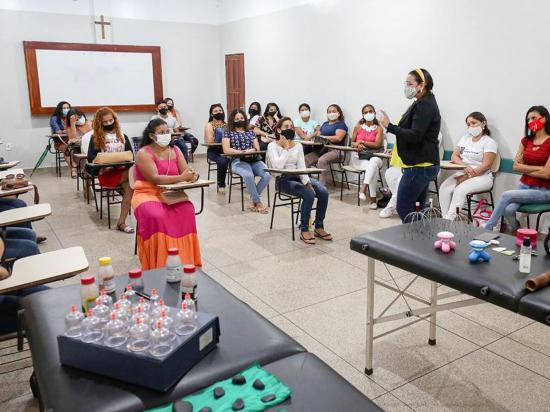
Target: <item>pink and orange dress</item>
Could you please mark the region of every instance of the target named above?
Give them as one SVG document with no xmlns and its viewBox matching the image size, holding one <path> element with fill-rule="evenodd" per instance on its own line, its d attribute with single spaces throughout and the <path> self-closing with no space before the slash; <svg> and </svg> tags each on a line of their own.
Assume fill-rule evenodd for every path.
<svg viewBox="0 0 550 412">
<path fill-rule="evenodd" d="M 158 186 L 146 180 L 136 163 L 135 172 L 135 183 L 132 201 L 132 206 L 138 225 L 137 239 L 138 243 L 138 255 L 143 270 L 165 267 L 168 248 L 178 248 L 180 258 L 183 264 L 193 264 L 197 266 L 202 266 L 199 243 L 196 226 L 194 205 L 190 201 L 186 201 L 170 205 L 163 202 L 161 196 L 161 191 Z M 159 175 L 179 175 L 178 162 L 181 152 L 176 148 L 170 149 L 176 152 L 175 159 L 160 159 L 150 147 L 141 148 L 153 157 Z"/>
</svg>

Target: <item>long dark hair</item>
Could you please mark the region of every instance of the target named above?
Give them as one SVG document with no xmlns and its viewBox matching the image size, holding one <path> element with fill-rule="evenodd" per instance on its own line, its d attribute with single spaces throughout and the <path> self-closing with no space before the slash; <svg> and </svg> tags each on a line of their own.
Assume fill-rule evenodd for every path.
<svg viewBox="0 0 550 412">
<path fill-rule="evenodd" d="M 299 105 L 298 111 L 300 112 L 303 107 L 307 108 L 311 113 L 311 110 L 310 105 L 306 103 L 303 103 Z"/>
<path fill-rule="evenodd" d="M 546 133 L 550 135 L 550 114 L 547 108 L 541 105 L 533 106 L 527 111 L 525 117 L 525 136 L 529 138 L 533 138 L 536 134 L 530 130 L 528 126 L 528 122 L 527 118 L 529 113 L 534 112 L 539 114 L 545 118 L 545 129 Z"/>
<path fill-rule="evenodd" d="M 71 107 L 71 106 L 69 102 L 65 101 L 62 101 L 58 103 L 55 110 L 53 114 L 53 116 L 55 116 L 59 119 L 61 119 L 63 116 L 63 111 L 62 113 L 63 105 L 68 104 L 70 109 Z"/>
<path fill-rule="evenodd" d="M 142 138 L 140 144 L 140 148 L 150 145 L 153 141 L 150 136 L 150 135 L 155 133 L 155 129 L 160 126 L 168 124 L 162 119 L 160 118 L 155 118 L 148 123 L 142 134 Z"/>
<path fill-rule="evenodd" d="M 424 83 L 426 91 L 430 93 L 431 93 L 434 86 L 434 84 L 433 79 L 431 75 L 427 70 L 423 68 L 418 68 L 420 69 L 413 70 L 409 72 L 409 75 L 411 75 L 414 77 L 418 84 L 423 83 Z M 424 80 L 423 80 L 421 75 L 417 71 L 421 71 L 424 76 Z"/>
<path fill-rule="evenodd" d="M 273 106 L 275 106 L 277 110 L 277 114 L 276 112 L 278 118 L 281 118 L 282 116 L 280 112 L 279 108 L 277 104 L 273 102 L 271 102 L 267 104 L 264 112 L 263 115 L 264 118 L 268 116 L 268 112 L 270 107 Z"/>
<path fill-rule="evenodd" d="M 378 120 L 376 118 L 376 111 L 375 107 L 371 104 L 367 104 L 362 107 L 361 112 L 362 116 L 359 122 L 359 124 L 365 124 L 366 122 L 366 121 L 363 116 L 364 116 L 363 113 L 366 108 L 370 108 L 374 111 L 375 117 L 372 123 L 378 126 L 379 124 Z"/>
<path fill-rule="evenodd" d="M 209 117 L 208 122 L 212 122 L 210 121 L 214 120 L 213 115 L 212 113 L 214 109 L 218 107 L 221 108 L 224 115 L 225 117 L 225 111 L 223 107 L 220 103 L 215 103 L 217 104 L 212 104 L 209 109 Z M 225 119 L 224 120 L 225 122 Z"/>
<path fill-rule="evenodd" d="M 488 126 L 487 120 L 485 116 L 480 112 L 474 111 L 467 116 L 465 120 L 467 123 L 468 118 L 472 118 L 483 123 L 485 123 L 485 125 L 483 129 L 483 134 L 488 135 L 486 136 L 491 136 L 491 132 Z"/>
<path fill-rule="evenodd" d="M 258 114 L 261 114 L 261 104 L 258 102 L 253 102 L 249 105 L 248 109 L 249 111 L 252 106 L 256 106 L 258 109 Z"/>
<path fill-rule="evenodd" d="M 286 121 L 290 121 L 293 125 L 294 127 L 294 124 L 291 118 L 289 117 L 282 117 L 277 123 L 275 127 L 275 131 L 274 132 L 276 137 L 279 138 L 280 138 L 280 134 L 278 130 L 279 129 L 281 129 L 284 122 Z"/>
<path fill-rule="evenodd" d="M 76 115 L 77 117 L 77 121 L 82 115 L 87 120 L 86 116 L 82 111 L 77 108 L 71 108 L 68 113 L 67 116 L 66 125 L 68 129 L 71 125 L 71 120 L 70 120 L 72 115 Z"/>
<path fill-rule="evenodd" d="M 227 130 L 231 131 L 235 131 L 234 121 L 237 114 L 239 113 L 243 115 L 246 123 L 247 117 L 245 111 L 239 108 L 236 108 L 231 112 L 227 121 L 228 127 L 227 125 Z M 245 130 L 246 132 L 247 128 L 245 125 Z"/>
<path fill-rule="evenodd" d="M 332 107 L 336 108 L 339 114 L 339 118 L 336 120 L 340 121 L 344 121 L 344 116 L 343 112 L 341 108 L 338 104 L 330 104 L 327 108 L 327 112 L 330 107 Z"/>
</svg>

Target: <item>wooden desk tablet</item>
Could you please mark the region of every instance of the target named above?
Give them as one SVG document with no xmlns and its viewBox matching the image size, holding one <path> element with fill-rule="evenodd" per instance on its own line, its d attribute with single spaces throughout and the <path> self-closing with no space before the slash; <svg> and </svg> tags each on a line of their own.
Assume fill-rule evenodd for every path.
<svg viewBox="0 0 550 412">
<path fill-rule="evenodd" d="M 0 188 L 0 198 L 6 197 L 23 194 L 28 192 L 32 190 L 34 190 L 34 186 L 29 182 L 29 185 L 21 188 L 15 189 L 1 190 Z"/>
<path fill-rule="evenodd" d="M 20 162 L 20 160 L 16 160 L 18 161 L 12 161 L 2 164 L 0 164 L 0 170 L 5 170 L 10 169 L 13 167 L 17 166 Z"/>
<path fill-rule="evenodd" d="M 16 208 L 2 212 L 0 212 L 0 227 L 12 226 L 18 224 L 40 220 L 52 214 L 51 206 L 47 203 L 43 204 L 38 204 L 20 208 Z"/>
<path fill-rule="evenodd" d="M 112 167 L 129 167 L 133 166 L 135 162 L 133 161 L 126 161 L 128 162 L 110 163 L 87 163 L 87 166 L 98 169 Z"/>
<path fill-rule="evenodd" d="M 231 158 L 237 158 L 242 157 L 253 156 L 258 155 L 265 154 L 268 152 L 265 150 L 259 150 L 261 151 L 257 151 L 250 153 L 243 153 L 229 154 L 225 154 L 224 152 L 223 156 Z"/>
<path fill-rule="evenodd" d="M 330 145 L 325 145 L 324 147 L 328 149 L 338 150 L 348 152 L 358 152 L 358 149 L 353 147 L 347 146 L 343 146 L 328 144 Z"/>
<path fill-rule="evenodd" d="M 454 163 L 450 161 L 446 161 L 444 160 L 440 162 L 440 168 L 444 170 L 464 170 L 469 165 L 462 165 Z"/>
<path fill-rule="evenodd" d="M 71 248 L 63 249 L 31 256 L 17 260 L 14 264 L 11 276 L 4 280 L 0 281 L 0 293 L 5 293 L 68 278 L 76 275 L 87 270 L 89 266 L 88 261 L 81 246 Z"/>
<path fill-rule="evenodd" d="M 308 175 L 319 174 L 326 170 L 324 169 L 317 168 L 295 169 L 284 169 L 270 168 L 266 168 L 265 170 L 270 173 L 276 174 L 287 175 Z"/>
<path fill-rule="evenodd" d="M 301 143 L 304 146 L 323 146 L 323 143 L 313 141 L 309 140 L 302 140 L 297 142 Z"/>
<path fill-rule="evenodd" d="M 386 159 L 390 160 L 392 155 L 389 153 L 374 153 L 373 155 L 380 158 L 385 159 Z"/>
<path fill-rule="evenodd" d="M 179 183 L 162 185 L 158 185 L 159 188 L 172 191 L 185 190 L 195 188 L 206 187 L 210 185 L 217 183 L 211 180 L 200 180 L 200 179 L 195 182 L 183 182 Z"/>
</svg>

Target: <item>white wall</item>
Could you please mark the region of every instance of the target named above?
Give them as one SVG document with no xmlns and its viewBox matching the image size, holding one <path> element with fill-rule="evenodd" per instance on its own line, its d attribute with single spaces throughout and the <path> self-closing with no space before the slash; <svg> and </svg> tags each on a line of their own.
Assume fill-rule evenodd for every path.
<svg viewBox="0 0 550 412">
<path fill-rule="evenodd" d="M 6 153 L 5 144 L 0 147 L 0 156 L 23 160 L 23 167 L 32 167 L 46 145 L 45 135 L 49 133 L 48 116 L 31 116 L 22 43 L 25 40 L 94 43 L 93 23 L 90 16 L 69 15 L 35 12 L 0 10 L 0 59 L 3 63 L 0 78 L 0 88 L 3 97 L 0 101 L 0 136 L 5 143 L 12 142 L 13 150 Z M 219 27 L 214 25 L 148 21 L 142 20 L 113 18 L 113 43 L 133 45 L 156 45 L 161 46 L 163 75 L 163 85 L 165 96 L 171 96 L 182 113 L 184 121 L 200 139 L 211 101 L 219 101 L 221 86 L 219 72 L 223 60 L 219 51 Z M 129 136 L 139 135 L 153 113 L 122 113 L 120 117 L 125 131 Z M 53 156 L 48 156 L 45 166 L 53 166 Z"/>
</svg>

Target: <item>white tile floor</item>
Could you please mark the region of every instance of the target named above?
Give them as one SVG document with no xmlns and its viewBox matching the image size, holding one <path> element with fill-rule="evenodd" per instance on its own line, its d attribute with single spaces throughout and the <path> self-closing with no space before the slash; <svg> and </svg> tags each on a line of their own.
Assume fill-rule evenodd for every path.
<svg viewBox="0 0 550 412">
<path fill-rule="evenodd" d="M 231 205 L 211 187 L 206 198 L 205 211 L 197 219 L 204 269 L 213 278 L 325 361 L 357 388 L 387 411 L 481 410 L 550 411 L 550 328 L 489 304 L 460 309 L 438 315 L 437 346 L 427 346 L 428 322 L 422 321 L 409 328 L 375 341 L 374 374 L 368 377 L 363 374 L 365 353 L 366 257 L 349 250 L 349 240 L 354 235 L 398 224 L 398 218 L 381 220 L 376 212 L 356 205 L 354 196 L 350 193 L 341 203 L 338 190 L 331 194 L 326 227 L 334 236 L 335 242 L 319 242 L 314 247 L 291 241 L 288 210 L 277 209 L 274 230 L 269 230 L 269 216 L 240 211 L 239 195 Z M 82 192 L 76 192 L 75 182 L 67 177 L 56 178 L 52 170 L 41 170 L 32 179 L 40 187 L 41 201 L 52 203 L 53 215 L 35 225 L 36 231 L 49 237 L 43 251 L 78 245 L 83 246 L 90 262 L 90 270 L 96 272 L 99 256 L 112 255 L 116 272 L 123 273 L 139 264 L 133 253 L 133 236 L 107 229 L 106 220 L 100 221 L 94 207 L 84 202 Z M 36 411 L 38 407 L 30 392 L 27 379 L 32 371 L 30 352 L 15 353 L 14 341 L 0 343 L 0 408 L 4 411 Z M 391 281 L 390 273 L 398 284 L 405 284 L 412 276 L 401 269 L 377 264 L 376 273 L 380 281 Z M 376 308 L 393 298 L 386 289 L 376 288 Z M 429 282 L 421 281 L 410 291 L 426 298 L 429 293 Z M 205 158 L 197 157 L 195 165 L 206 177 Z M 58 284 L 78 283 L 77 277 Z"/>
</svg>

